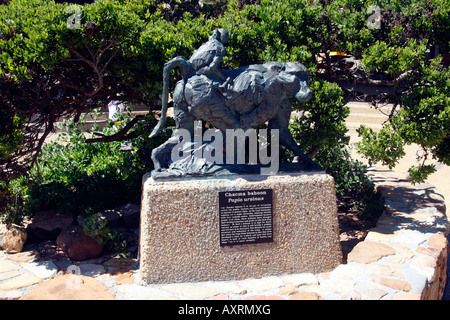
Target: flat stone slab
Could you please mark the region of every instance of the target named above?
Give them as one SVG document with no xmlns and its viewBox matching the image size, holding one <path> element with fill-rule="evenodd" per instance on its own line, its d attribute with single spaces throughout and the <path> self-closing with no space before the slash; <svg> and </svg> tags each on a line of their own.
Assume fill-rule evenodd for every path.
<svg viewBox="0 0 450 320">
<path fill-rule="evenodd" d="M 19 265 L 7 260 L 3 261 L 2 262 L 0 265 L 0 273 L 12 271 L 17 270 L 20 268 L 20 265 Z"/>
<path fill-rule="evenodd" d="M 68 274 L 70 275 L 65 275 L 46 281 L 39 285 L 31 291 L 20 298 L 20 300 L 115 300 L 116 298 L 114 294 L 101 282 L 91 277 L 79 276 Z"/>
<path fill-rule="evenodd" d="M 22 296 L 22 292 L 19 290 L 9 290 L 7 291 L 0 291 L 0 300 L 16 300 Z"/>
<path fill-rule="evenodd" d="M 126 300 L 164 300 L 177 299 L 173 293 L 160 289 L 133 284 L 123 284 L 121 285 L 115 286 L 115 290 L 120 294 L 124 295 Z"/>
<path fill-rule="evenodd" d="M 0 291 L 3 291 L 14 290 L 22 288 L 31 286 L 38 283 L 42 282 L 42 279 L 30 274 L 25 273 L 21 275 L 10 279 L 5 281 L 5 282 L 0 283 Z"/>
<path fill-rule="evenodd" d="M 143 190 L 141 210 L 140 267 L 143 284 L 155 283 L 184 282 L 218 280 L 235 280 L 268 276 L 309 272 L 314 273 L 330 271 L 342 262 L 334 181 L 332 177 L 322 172 L 303 172 L 294 174 L 261 177 L 256 175 L 213 178 L 205 178 L 155 181 L 147 174 L 143 179 Z M 219 191 L 259 190 L 272 188 L 273 198 L 273 242 L 225 246 L 220 246 L 219 217 Z"/>
<path fill-rule="evenodd" d="M 211 288 L 204 287 L 196 285 L 178 284 L 170 284 L 163 287 L 164 290 L 171 292 L 175 294 L 184 296 L 190 299 L 203 299 L 217 295 L 221 294 L 221 291 Z"/>
<path fill-rule="evenodd" d="M 365 241 L 357 244 L 352 251 L 348 254 L 348 262 L 354 262 L 366 264 L 377 261 L 383 257 L 396 254 L 396 250 L 390 246 L 386 244 L 370 241 Z"/>
<path fill-rule="evenodd" d="M 304 273 L 300 274 L 288 275 L 282 277 L 281 280 L 285 283 L 296 287 L 308 285 L 318 285 L 319 283 L 317 278 L 314 274 L 310 273 Z"/>
<path fill-rule="evenodd" d="M 56 276 L 58 269 L 56 265 L 53 262 L 49 261 L 40 261 L 38 262 L 31 262 L 23 263 L 22 266 L 28 270 L 34 275 L 39 278 L 44 279 L 51 278 L 55 276 Z"/>
</svg>

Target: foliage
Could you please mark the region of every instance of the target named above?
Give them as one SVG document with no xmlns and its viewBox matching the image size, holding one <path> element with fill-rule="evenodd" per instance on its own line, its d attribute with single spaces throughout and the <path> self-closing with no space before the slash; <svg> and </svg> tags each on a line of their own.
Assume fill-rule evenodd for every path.
<svg viewBox="0 0 450 320">
<path fill-rule="evenodd" d="M 405 72 L 418 65 L 423 60 L 423 56 L 427 53 L 427 40 L 419 44 L 418 45 L 414 39 L 408 39 L 406 45 L 403 43 L 392 46 L 385 42 L 378 41 L 373 45 L 368 48 L 362 61 L 365 69 L 369 71 L 380 71 L 393 76 L 401 72 Z"/>
<path fill-rule="evenodd" d="M 87 217 L 82 227 L 85 234 L 94 238 L 98 241 L 99 244 L 104 245 L 107 252 L 116 252 L 125 255 L 126 244 L 126 240 L 123 240 L 120 235 L 116 230 L 112 230 L 107 226 L 108 222 L 106 219 L 102 218 L 97 214 L 94 214 Z"/>
<path fill-rule="evenodd" d="M 25 173 L 33 166 L 45 139 L 54 128 L 54 123 L 63 116 L 73 114 L 77 122 L 82 113 L 101 106 L 118 97 L 122 101 L 145 103 L 151 107 L 158 98 L 162 83 L 161 66 L 176 55 L 187 55 L 209 36 L 215 25 L 207 20 L 193 19 L 191 12 L 185 12 L 175 24 L 165 19 L 163 2 L 155 1 L 99 0 L 75 10 L 81 12 L 80 28 L 70 27 L 71 19 L 77 18 L 73 8 L 68 4 L 57 4 L 49 0 L 16 0 L 8 5 L 0 7 L 0 111 L 1 123 L 9 123 L 17 115 L 24 115 L 29 123 L 23 130 L 23 144 L 14 144 L 20 150 L 12 155 L 0 158 L 1 173 L 12 178 Z M 2 136 L 10 133 L 2 129 Z M 44 133 L 38 134 L 42 128 Z"/>
<path fill-rule="evenodd" d="M 345 212 L 351 211 L 356 212 L 362 223 L 362 227 L 367 229 L 373 227 L 378 219 L 384 208 L 384 203 L 380 197 L 374 193 L 374 184 L 371 179 L 367 176 L 367 167 L 359 161 L 351 159 L 350 153 L 347 148 L 343 148 L 335 145 L 326 147 L 321 149 L 316 158 L 319 163 L 324 169 L 329 174 L 334 178 L 336 187 L 336 193 L 338 197 L 339 205 L 344 207 Z"/>
<path fill-rule="evenodd" d="M 138 202 L 140 198 L 140 192 L 142 175 L 151 170 L 151 162 L 139 150 L 145 147 L 152 149 L 168 136 L 163 136 L 157 141 L 151 141 L 143 135 L 133 141 L 132 151 L 120 151 L 122 143 L 117 141 L 113 142 L 85 143 L 86 138 L 96 127 L 86 131 L 82 129 L 86 123 L 83 115 L 79 123 L 75 124 L 72 118 L 66 118 L 65 123 L 61 125 L 62 131 L 56 140 L 45 145 L 35 167 L 30 171 L 29 175 L 12 180 L 9 186 L 9 192 L 15 200 L 13 205 L 7 207 L 3 214 L 3 219 L 17 222 L 21 215 L 32 214 L 37 211 L 49 208 L 56 208 L 66 213 L 89 216 L 103 209 L 110 209 L 128 202 Z M 117 132 L 131 120 L 130 115 L 120 115 L 119 122 L 107 121 L 107 125 L 101 133 L 108 136 Z M 89 115 L 94 118 L 102 115 L 99 112 L 95 110 Z"/>
<path fill-rule="evenodd" d="M 314 157 L 321 148 L 348 144 L 350 138 L 345 135 L 347 129 L 345 123 L 345 119 L 349 113 L 349 107 L 344 105 L 343 93 L 337 84 L 321 80 L 318 80 L 310 83 L 310 88 L 313 93 L 313 97 L 311 101 L 305 104 L 297 104 L 297 109 L 303 113 L 300 118 L 294 117 L 293 121 L 290 126 L 291 131 L 296 140 L 307 150 L 310 157 Z"/>
<path fill-rule="evenodd" d="M 121 142 L 85 144 L 84 132 L 76 127 L 73 122 L 67 121 L 66 125 L 68 132 L 60 136 L 60 140 L 45 145 L 42 154 L 39 158 L 37 168 L 29 174 L 37 186 L 35 192 L 40 194 L 37 198 L 41 199 L 41 207 L 46 207 L 50 205 L 56 205 L 64 207 L 65 211 L 74 211 L 92 213 L 98 210 L 120 204 L 118 201 L 136 201 L 135 197 L 140 191 L 139 179 L 147 168 L 140 168 L 140 163 L 134 152 L 120 152 Z M 118 129 L 114 126 L 103 131 Z M 55 187 L 60 192 L 55 192 Z"/>
<path fill-rule="evenodd" d="M 392 121 L 397 126 L 397 130 L 406 143 L 416 143 L 430 150 L 435 158 L 450 166 L 449 153 L 442 152 L 448 145 L 448 138 L 450 134 L 450 98 L 447 93 L 450 92 L 450 69 L 441 67 L 440 59 L 435 59 L 430 62 L 432 63 L 422 66 L 412 78 L 412 90 L 402 98 L 402 107 Z"/>
<path fill-rule="evenodd" d="M 1 133 L 0 134 L 0 158 L 6 158 L 18 151 L 23 141 L 23 132 L 25 120 L 24 116 L 19 114 L 15 114 L 11 118 L 1 117 L 6 120 L 0 126 Z"/>
<path fill-rule="evenodd" d="M 381 161 L 383 165 L 387 165 L 391 169 L 395 166 L 400 158 L 405 155 L 404 148 L 404 143 L 400 136 L 387 125 L 382 128 L 380 132 L 376 132 L 372 129 L 365 126 L 366 125 L 362 125 L 357 131 L 359 135 L 363 137 L 362 141 L 357 143 L 358 150 L 362 153 L 367 156 L 370 165 Z"/>
<path fill-rule="evenodd" d="M 359 151 L 367 157 L 371 163 L 380 161 L 392 168 L 404 154 L 403 147 L 407 144 L 417 144 L 423 149 L 423 154 L 418 156 L 419 165 L 409 168 L 410 178 L 413 183 L 422 182 L 434 171 L 434 165 L 424 164 L 430 155 L 442 163 L 449 165 L 448 141 L 450 134 L 450 101 L 448 94 L 450 87 L 450 70 L 442 66 L 440 57 L 427 61 L 422 58 L 426 52 L 425 43 L 417 44 L 413 41 L 408 41 L 408 45 L 403 48 L 392 49 L 395 56 L 402 57 L 398 63 L 392 58 L 387 58 L 378 51 L 365 58 L 368 65 L 394 75 L 399 72 L 407 72 L 409 77 L 409 85 L 402 90 L 400 99 L 394 96 L 395 103 L 389 118 L 389 122 L 385 124 L 381 132 L 377 133 L 364 127 L 359 128 L 359 132 L 363 139 L 358 145 Z M 394 88 L 399 84 L 395 81 Z"/>
<path fill-rule="evenodd" d="M 9 223 L 20 224 L 23 218 L 28 215 L 31 210 L 32 204 L 30 193 L 30 188 L 24 175 L 7 183 L 6 181 L 0 181 L 0 206 L 0 221 L 3 223 Z"/>
<path fill-rule="evenodd" d="M 388 85 L 394 89 L 371 96 L 365 95 L 364 100 L 392 104 L 389 120 L 379 133 L 364 127 L 359 130 L 362 140 L 358 149 L 373 163 L 380 161 L 393 167 L 404 154 L 403 147 L 414 142 L 423 148 L 419 166 L 409 170 L 413 181 L 423 181 L 434 169 L 424 161 L 432 157 L 446 164 L 450 163 L 449 86 L 449 69 L 445 68 L 442 58 L 432 56 L 434 45 L 439 45 L 441 52 L 448 53 L 450 34 L 450 3 L 446 0 L 308 0 L 252 1 L 223 0 L 197 1 L 153 0 L 143 1 L 121 0 L 100 0 L 77 7 L 81 13 L 79 28 L 70 28 L 68 22 L 74 19 L 72 6 L 68 3 L 56 3 L 51 0 L 12 0 L 9 4 L 0 6 L 0 139 L 1 207 L 5 216 L 21 215 L 32 207 L 49 205 L 52 201 L 69 210 L 94 212 L 98 206 L 106 205 L 106 196 L 116 199 L 127 190 L 137 188 L 140 174 L 152 166 L 148 162 L 151 149 L 163 140 L 150 140 L 146 137 L 154 123 L 153 112 L 159 109 L 158 101 L 162 86 L 162 68 L 165 62 L 179 55 L 188 57 L 218 26 L 230 30 L 230 39 L 222 67 L 226 69 L 270 61 L 299 61 L 310 70 L 310 85 L 315 97 L 307 104 L 293 106 L 301 115 L 292 122 L 291 131 L 305 152 L 333 172 L 331 162 L 340 170 L 333 173 L 339 184 L 356 190 L 363 180 L 354 179 L 355 169 L 351 166 L 338 165 L 337 155 L 350 160 L 334 148 L 342 148 L 348 143 L 344 121 L 348 114 L 347 101 L 363 94 L 342 84 L 359 82 Z M 148 117 L 127 122 L 135 125 L 112 129 L 94 141 L 117 141 L 107 143 L 84 143 L 85 137 L 75 126 L 86 112 L 107 105 L 112 99 L 147 104 L 150 110 Z M 43 145 L 57 120 L 69 115 L 73 117 L 66 144 Z M 369 27 L 373 6 L 378 6 L 381 15 L 380 28 Z M 134 153 L 119 153 L 120 141 L 132 140 Z M 330 51 L 345 51 L 348 56 L 337 60 L 331 56 Z"/>
<path fill-rule="evenodd" d="M 431 45 L 438 44 L 443 52 L 448 52 L 450 35 L 449 22 L 450 4 L 446 1 L 399 0 L 365 1 L 342 0 L 314 2 L 313 1 L 261 1 L 261 5 L 244 7 L 232 22 L 243 27 L 233 31 L 227 62 L 233 66 L 270 60 L 285 61 L 300 61 L 309 68 L 311 75 L 311 85 L 314 95 L 313 101 L 299 108 L 308 108 L 302 117 L 296 118 L 291 128 L 309 156 L 314 156 L 320 146 L 344 143 L 345 127 L 343 121 L 346 115 L 339 103 L 357 93 L 347 91 L 330 93 L 331 85 L 318 85 L 317 79 L 324 79 L 329 82 L 356 79 L 375 84 L 387 84 L 393 87 L 393 92 L 372 97 L 364 98 L 393 104 L 388 122 L 381 132 L 377 133 L 363 127 L 359 131 L 363 140 L 358 149 L 373 163 L 381 161 L 392 168 L 405 154 L 403 148 L 406 144 L 416 143 L 424 149 L 424 154 L 419 160 L 425 161 L 430 153 L 441 162 L 450 158 L 446 153 L 450 127 L 448 123 L 448 68 L 443 68 L 441 58 L 429 60 Z M 332 62 L 329 52 L 334 50 L 343 51 L 360 59 L 360 66 L 346 67 L 349 60 L 341 59 L 344 68 L 340 68 L 340 63 Z M 380 14 L 380 28 L 369 28 L 368 21 L 374 11 L 372 6 L 378 6 Z M 421 163 L 417 170 L 423 170 L 422 174 L 410 175 L 413 182 L 423 181 L 432 170 L 425 170 L 425 163 Z M 422 119 L 417 116 L 419 108 Z"/>
</svg>

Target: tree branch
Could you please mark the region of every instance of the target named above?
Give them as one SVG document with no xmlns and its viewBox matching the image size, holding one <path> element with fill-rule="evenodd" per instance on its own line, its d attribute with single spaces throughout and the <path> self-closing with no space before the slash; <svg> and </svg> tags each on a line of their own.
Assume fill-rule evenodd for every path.
<svg viewBox="0 0 450 320">
<path fill-rule="evenodd" d="M 129 122 L 123 129 L 116 133 L 110 136 L 104 136 L 100 138 L 96 138 L 86 139 L 84 143 L 108 142 L 117 141 L 122 141 L 135 138 L 139 136 L 138 134 L 133 132 L 129 134 L 127 134 L 136 123 L 144 117 L 143 115 L 137 115 L 134 119 Z"/>
</svg>

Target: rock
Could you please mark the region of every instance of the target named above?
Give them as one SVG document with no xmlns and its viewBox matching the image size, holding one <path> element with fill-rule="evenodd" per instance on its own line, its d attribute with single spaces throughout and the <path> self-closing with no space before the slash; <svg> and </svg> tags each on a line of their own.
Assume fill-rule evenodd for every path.
<svg viewBox="0 0 450 320">
<path fill-rule="evenodd" d="M 424 243 L 427 241 L 429 236 L 425 233 L 420 231 L 414 230 L 400 230 L 390 241 L 390 243 L 398 245 L 405 247 L 415 248 Z"/>
<path fill-rule="evenodd" d="M 218 295 L 217 295 L 207 299 L 208 300 L 229 300 L 227 295 L 225 294 L 220 294 Z"/>
<path fill-rule="evenodd" d="M 8 253 L 17 253 L 22 251 L 25 243 L 27 239 L 27 232 L 24 230 L 25 229 L 15 225 L 7 226 L 3 224 L 0 224 L 0 249 L 4 250 Z"/>
<path fill-rule="evenodd" d="M 243 300 L 285 300 L 282 297 L 274 295 L 270 296 L 262 295 L 254 295 L 247 297 Z"/>
<path fill-rule="evenodd" d="M 416 255 L 411 261 L 411 268 L 416 271 L 423 275 L 427 278 L 428 282 L 432 282 L 435 278 L 436 274 L 436 260 L 434 257 L 422 255 Z"/>
<path fill-rule="evenodd" d="M 220 291 L 223 292 L 229 292 L 233 294 L 237 294 L 241 295 L 247 293 L 247 290 L 246 290 L 240 286 L 238 284 L 225 281 L 221 281 L 219 280 L 217 281 L 210 281 L 206 283 L 208 283 L 208 287 L 215 288 Z"/>
<path fill-rule="evenodd" d="M 192 285 L 180 284 L 175 283 L 173 284 L 166 285 L 161 288 L 167 291 L 187 297 L 189 299 L 205 299 L 223 293 L 215 289 L 204 287 L 196 285 Z"/>
<path fill-rule="evenodd" d="M 411 290 L 411 285 L 406 281 L 384 277 L 375 274 L 371 276 L 370 280 L 374 282 L 393 289 L 396 290 L 404 291 L 406 292 Z"/>
<path fill-rule="evenodd" d="M 80 276 L 68 274 L 47 281 L 39 285 L 31 291 L 20 298 L 20 300 L 116 300 L 115 295 L 100 281 L 90 277 Z"/>
<path fill-rule="evenodd" d="M 388 260 L 387 261 L 388 263 L 393 264 L 400 265 L 404 263 L 410 259 L 414 256 L 414 253 L 410 251 L 407 251 L 407 252 L 400 254 L 399 254 Z"/>
<path fill-rule="evenodd" d="M 12 262 L 8 260 L 3 260 L 5 261 L 1 261 L 0 266 L 0 273 L 14 271 L 19 269 L 20 267 L 19 265 Z"/>
<path fill-rule="evenodd" d="M 394 228 L 380 227 L 376 227 L 371 229 L 370 230 L 365 238 L 366 241 L 385 242 L 389 242 L 391 238 L 395 236 L 398 232 L 398 230 L 395 230 L 395 226 Z"/>
<path fill-rule="evenodd" d="M 33 275 L 25 273 L 19 276 L 10 279 L 5 281 L 5 282 L 0 283 L 0 291 L 16 290 L 17 289 L 25 287 L 28 287 L 41 282 L 43 280 Z"/>
<path fill-rule="evenodd" d="M 232 290 L 230 290 L 231 293 L 241 295 L 247 294 L 247 290 L 243 288 L 239 287 L 237 288 L 236 288 Z"/>
<path fill-rule="evenodd" d="M 121 213 L 115 210 L 104 210 L 99 212 L 98 211 L 98 215 L 99 219 L 106 219 L 108 222 L 107 226 L 111 227 L 115 227 L 120 225 Z"/>
<path fill-rule="evenodd" d="M 121 269 L 131 269 L 133 265 L 137 262 L 137 260 L 133 258 L 122 258 L 119 256 L 112 256 L 108 261 L 104 262 L 104 265 L 109 272 L 114 272 Z"/>
<path fill-rule="evenodd" d="M 374 262 L 386 256 L 393 255 L 396 253 L 396 250 L 389 246 L 388 245 L 371 241 L 364 241 L 357 244 L 353 250 L 349 253 L 348 258 L 348 262 L 354 262 L 366 264 L 369 263 Z"/>
<path fill-rule="evenodd" d="M 62 249 L 58 247 L 56 241 L 51 240 L 47 240 L 36 245 L 35 249 L 38 251 L 41 260 L 45 260 L 52 259 L 59 260 L 67 257 L 66 256 L 66 255 Z"/>
<path fill-rule="evenodd" d="M 340 265 L 332 271 L 329 275 L 329 279 L 339 279 L 350 280 L 354 280 L 360 276 L 365 272 L 365 268 L 360 266 L 360 265 L 343 264 L 341 265 Z"/>
<path fill-rule="evenodd" d="M 129 203 L 127 204 L 119 207 L 114 210 L 120 212 L 124 226 L 131 228 L 135 228 L 139 226 L 140 218 L 140 206 L 139 206 L 135 204 Z"/>
<path fill-rule="evenodd" d="M 134 284 L 121 284 L 123 285 L 118 285 L 113 288 L 121 294 L 125 296 L 126 299 L 135 300 L 166 300 L 171 299 L 174 297 L 172 293 L 152 287 L 142 286 Z"/>
<path fill-rule="evenodd" d="M 277 277 L 264 277 L 266 278 L 256 279 L 251 279 L 243 280 L 240 284 L 242 287 L 249 291 L 258 291 L 274 289 L 278 288 L 283 286 L 283 282 Z"/>
<path fill-rule="evenodd" d="M 304 288 L 304 292 L 314 292 L 318 294 L 325 299 L 329 300 L 333 300 L 340 299 L 338 300 L 346 299 L 346 297 L 350 297 L 353 295 L 355 282 L 351 280 L 335 279 L 330 280 L 325 280 L 320 282 L 320 285 L 316 286 L 311 286 Z"/>
<path fill-rule="evenodd" d="M 132 270 L 119 270 L 113 273 L 117 285 L 126 284 L 132 284 L 134 281 L 134 274 Z"/>
<path fill-rule="evenodd" d="M 59 247 L 65 252 L 70 259 L 75 260 L 85 260 L 98 257 L 103 250 L 103 245 L 99 244 L 95 238 L 85 235 L 82 226 L 73 226 L 64 230 L 58 237 L 56 242 Z"/>
<path fill-rule="evenodd" d="M 0 291 L 0 300 L 15 300 L 19 299 L 22 295 L 22 292 L 19 290 L 11 290 L 7 291 Z"/>
<path fill-rule="evenodd" d="M 448 248 L 449 244 L 445 236 L 441 234 L 436 234 L 438 235 L 431 236 L 428 240 L 428 246 L 435 249 L 440 252 L 446 248 Z"/>
<path fill-rule="evenodd" d="M 388 292 L 375 283 L 370 281 L 361 281 L 356 284 L 355 289 L 359 292 L 361 296 L 360 299 L 363 300 L 380 300 L 380 299 L 388 294 Z"/>
<path fill-rule="evenodd" d="M 421 300 L 421 295 L 420 293 L 412 292 L 407 292 L 399 291 L 393 295 L 391 299 L 394 300 Z"/>
<path fill-rule="evenodd" d="M 323 300 L 322 297 L 318 294 L 314 292 L 300 292 L 296 294 L 289 300 Z"/>
<path fill-rule="evenodd" d="M 30 224 L 28 225 L 27 230 L 30 236 L 34 240 L 55 240 L 60 233 L 65 229 L 70 226 L 74 223 L 74 218 L 70 215 L 61 213 L 56 210 L 47 210 L 38 212 L 32 219 Z"/>
<path fill-rule="evenodd" d="M 292 286 L 296 287 L 308 285 L 318 285 L 319 283 L 318 279 L 317 278 L 314 274 L 310 273 L 303 273 L 299 274 L 287 275 L 280 278 L 285 283 Z"/>
<path fill-rule="evenodd" d="M 401 267 L 386 265 L 374 264 L 366 266 L 368 269 L 377 274 L 384 275 L 392 277 L 400 278 L 404 278 L 403 272 Z"/>
<path fill-rule="evenodd" d="M 35 250 L 32 250 L 28 251 L 24 251 L 22 252 L 9 255 L 8 258 L 9 259 L 15 262 L 22 263 L 26 262 L 30 262 L 38 258 L 39 257 L 39 253 Z"/>
<path fill-rule="evenodd" d="M 20 276 L 22 274 L 21 272 L 17 270 L 12 270 L 14 271 L 1 272 L 0 275 L 0 282 L 4 281 L 5 280 L 11 279 L 15 277 Z"/>
<path fill-rule="evenodd" d="M 105 273 L 106 271 L 102 264 L 80 264 L 79 266 L 80 274 L 86 276 L 94 277 Z"/>
<path fill-rule="evenodd" d="M 70 260 L 67 256 L 65 256 L 56 260 L 53 260 L 56 266 L 58 267 L 59 273 L 65 274 L 66 273 L 70 273 L 72 272 L 71 269 L 74 264 L 74 262 Z M 82 272 L 81 274 L 83 275 Z"/>
<path fill-rule="evenodd" d="M 288 286 L 285 287 L 283 287 L 279 289 L 279 294 L 282 295 L 292 295 L 299 292 L 298 291 L 296 288 Z"/>
</svg>

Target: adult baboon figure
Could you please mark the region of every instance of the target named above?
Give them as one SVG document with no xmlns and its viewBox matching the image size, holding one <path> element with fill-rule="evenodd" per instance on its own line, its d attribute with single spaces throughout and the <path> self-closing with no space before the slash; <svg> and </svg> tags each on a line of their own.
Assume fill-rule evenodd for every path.
<svg viewBox="0 0 450 320">
<path fill-rule="evenodd" d="M 150 138 L 159 133 L 163 128 L 167 110 L 170 71 L 176 67 L 181 69 L 182 79 L 176 85 L 173 96 L 174 113 L 176 125 L 176 129 L 184 129 L 189 131 L 193 137 L 195 120 L 199 118 L 225 133 L 226 129 L 244 129 L 257 128 L 267 122 L 270 129 L 279 129 L 279 141 L 301 159 L 306 168 L 317 168 L 316 164 L 304 154 L 293 138 L 288 128 L 293 97 L 302 102 L 307 102 L 311 97 L 311 92 L 308 86 L 308 71 L 302 64 L 295 62 L 270 62 L 260 65 L 252 65 L 232 70 L 222 71 L 218 70 L 218 59 L 213 57 L 205 58 L 206 70 L 215 69 L 210 72 L 199 72 L 203 67 L 199 66 L 197 61 L 194 69 L 192 61 L 196 59 L 188 60 L 182 57 L 177 57 L 165 64 L 163 76 L 164 85 L 163 90 L 161 117 Z M 152 159 L 156 170 L 167 168 L 170 163 L 170 157 L 173 147 L 180 142 L 175 130 L 174 135 L 161 145 L 153 150 Z M 203 45 L 200 49 L 208 53 L 208 46 Z M 214 48 L 212 54 L 217 53 Z"/>
</svg>

